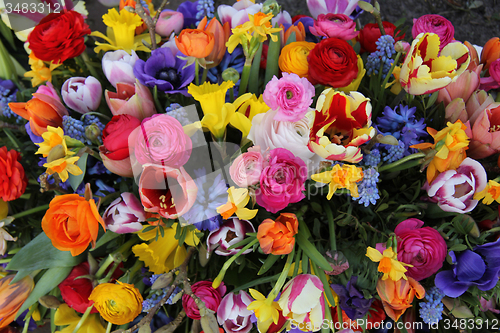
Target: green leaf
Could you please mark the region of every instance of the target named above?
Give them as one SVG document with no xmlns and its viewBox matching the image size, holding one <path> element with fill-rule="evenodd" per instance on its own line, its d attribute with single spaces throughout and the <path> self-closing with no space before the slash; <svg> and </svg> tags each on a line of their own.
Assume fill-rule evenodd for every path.
<svg viewBox="0 0 500 333">
<path fill-rule="evenodd" d="M 3 128 L 4 133 L 6 134 L 16 149 L 22 151 L 22 144 L 15 136 L 10 129 L 6 128 Z M 0 47 L 2 47 L 1 44 Z"/>
<path fill-rule="evenodd" d="M 332 293 L 328 279 L 324 271 L 320 269 L 313 263 L 312 265 L 314 270 L 315 275 L 319 277 L 323 284 L 326 297 L 328 301 L 332 307 L 336 306 L 335 298 L 334 297 Z"/>
<path fill-rule="evenodd" d="M 53 289 L 59 285 L 69 274 L 73 267 L 52 267 L 46 271 L 36 284 L 33 290 L 30 294 L 17 313 L 16 318 L 23 312 L 36 302 L 37 302 L 39 298 L 49 293 Z"/>
<path fill-rule="evenodd" d="M 299 232 L 296 236 L 296 240 L 299 245 L 302 249 L 305 254 L 322 269 L 328 271 L 332 271 L 333 269 L 325 258 L 323 257 L 309 240 L 303 236 L 303 234 Z"/>
<path fill-rule="evenodd" d="M 258 275 L 262 275 L 265 273 L 275 264 L 279 257 L 278 255 L 269 254 L 266 260 L 265 261 L 257 274 Z"/>
<path fill-rule="evenodd" d="M 84 255 L 73 257 L 69 251 L 60 251 L 53 246 L 51 241 L 43 232 L 35 238 L 18 252 L 12 259 L 7 266 L 6 270 L 14 270 L 19 272 L 14 279 L 14 281 L 18 281 L 33 271 L 38 270 L 56 267 L 68 267 L 72 268 L 84 260 L 86 256 Z"/>
<path fill-rule="evenodd" d="M 240 290 L 246 290 L 251 287 L 258 285 L 275 281 L 279 278 L 280 274 L 276 274 L 276 275 L 265 277 L 253 280 L 250 282 L 245 284 L 238 287 L 231 291 L 234 293 Z"/>
<path fill-rule="evenodd" d="M 437 91 L 433 93 L 432 94 L 430 98 L 429 98 L 427 102 L 426 107 L 428 109 L 433 106 L 436 101 L 438 97 L 438 93 L 440 93 Z"/>
<path fill-rule="evenodd" d="M 248 87 L 248 91 L 254 94 L 258 95 L 260 67 L 260 65 L 263 47 L 263 43 L 261 43 L 254 57 L 251 67 L 249 82 Z M 243 151 L 243 149 L 240 150 Z"/>
<path fill-rule="evenodd" d="M 8 27 L 6 25 L 3 21 L 4 20 L 0 20 L 0 32 L 2 35 L 8 42 L 13 49 L 16 50 L 16 46 L 14 40 L 14 36 L 11 29 Z"/>
<path fill-rule="evenodd" d="M 69 175 L 69 180 L 70 184 L 74 191 L 77 191 L 78 188 L 81 183 L 82 182 L 86 172 L 86 168 L 88 153 L 84 153 L 75 164 L 82 170 L 82 174 L 77 176 L 70 174 Z"/>
<path fill-rule="evenodd" d="M 265 76 L 264 85 L 266 85 L 274 76 L 278 76 L 279 70 L 279 65 L 278 63 L 281 46 L 281 34 L 278 32 L 273 34 L 277 36 L 277 41 L 269 40 L 269 45 L 267 58 L 267 62 Z"/>
<path fill-rule="evenodd" d="M 241 241 L 230 246 L 228 249 L 229 250 L 236 248 L 243 247 L 252 241 L 255 237 L 256 236 L 250 236 L 246 238 Z M 248 234 L 246 235 L 248 236 Z"/>
<path fill-rule="evenodd" d="M 296 33 L 294 32 L 292 32 L 286 41 L 286 45 L 287 45 L 293 42 L 296 42 Z"/>
<path fill-rule="evenodd" d="M 305 251 L 303 251 L 299 246 L 299 251 L 302 251 L 302 257 L 301 262 L 302 274 L 306 274 L 308 273 L 309 259 Z"/>
<path fill-rule="evenodd" d="M 89 251 L 93 251 L 95 250 L 101 246 L 120 236 L 120 234 L 112 232 L 108 230 L 104 235 L 100 237 L 96 244 L 94 248 Z"/>
</svg>

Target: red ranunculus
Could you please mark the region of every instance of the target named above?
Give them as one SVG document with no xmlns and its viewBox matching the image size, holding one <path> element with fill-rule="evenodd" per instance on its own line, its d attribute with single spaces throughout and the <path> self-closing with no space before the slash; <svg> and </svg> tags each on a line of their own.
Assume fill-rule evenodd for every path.
<svg viewBox="0 0 500 333">
<path fill-rule="evenodd" d="M 129 155 L 129 151 L 128 138 L 134 129 L 141 125 L 141 121 L 135 117 L 128 115 L 118 115 L 113 117 L 103 130 L 102 135 L 103 144 L 105 148 L 104 154 L 110 159 L 115 160 L 121 160 L 127 158 Z"/>
<path fill-rule="evenodd" d="M 84 18 L 77 11 L 65 11 L 58 13 L 53 13 L 46 16 L 33 30 L 28 37 L 29 47 L 37 58 L 46 61 L 53 61 L 56 63 L 61 63 L 66 60 L 77 56 L 84 52 L 85 48 L 84 40 L 84 36 L 91 33 L 88 25 L 84 22 Z"/>
<path fill-rule="evenodd" d="M 20 197 L 25 191 L 27 184 L 27 179 L 23 167 L 19 161 L 21 157 L 19 152 L 12 150 L 8 151 L 5 146 L 0 148 L 0 198 L 6 201 L 11 201 Z"/>
<path fill-rule="evenodd" d="M 88 262 L 82 262 L 82 263 L 74 267 L 65 280 L 59 284 L 61 295 L 65 303 L 79 313 L 84 313 L 86 310 L 93 302 L 88 299 L 93 289 L 92 281 L 86 277 L 78 278 L 90 274 L 90 267 Z M 123 273 L 120 268 L 124 265 L 120 264 L 113 274 L 111 280 L 112 281 L 120 277 Z M 98 309 L 93 308 L 90 313 L 98 313 Z"/>
<path fill-rule="evenodd" d="M 376 51 L 376 44 L 377 40 L 381 37 L 381 33 L 379 28 L 376 23 L 368 23 L 362 29 L 357 37 L 361 45 L 362 50 L 361 54 L 364 51 L 371 53 Z M 396 27 L 395 25 L 387 21 L 383 21 L 383 25 L 385 33 L 390 36 L 394 37 L 395 33 Z M 404 35 L 403 35 L 396 38 L 394 38 L 396 42 L 404 38 Z"/>
<path fill-rule="evenodd" d="M 223 282 L 216 290 L 212 286 L 212 282 L 208 281 L 198 281 L 192 285 L 192 289 L 193 293 L 201 299 L 204 303 L 207 308 L 216 312 L 222 300 L 222 298 L 226 292 L 226 288 Z M 192 297 L 188 295 L 184 294 L 182 297 L 182 305 L 188 317 L 195 320 L 199 320 L 201 318 L 198 307 Z"/>
<path fill-rule="evenodd" d="M 356 53 L 351 45 L 345 41 L 338 38 L 326 38 L 316 45 L 311 51 L 308 56 L 309 67 L 308 76 L 309 81 L 313 84 L 320 84 L 338 88 L 347 86 L 356 78 L 358 74 L 357 57 Z"/>
</svg>

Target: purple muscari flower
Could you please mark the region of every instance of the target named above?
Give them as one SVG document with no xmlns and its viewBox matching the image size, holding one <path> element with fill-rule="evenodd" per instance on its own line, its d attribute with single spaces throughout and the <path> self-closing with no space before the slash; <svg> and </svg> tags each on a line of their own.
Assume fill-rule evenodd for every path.
<svg viewBox="0 0 500 333">
<path fill-rule="evenodd" d="M 447 296 L 454 298 L 458 297 L 467 291 L 469 287 L 476 285 L 479 290 L 486 291 L 492 289 L 496 285 L 499 280 L 500 264 L 500 238 L 496 241 L 475 247 L 473 251 L 467 250 L 457 254 L 450 250 L 449 254 L 453 263 L 453 269 L 440 272 L 435 276 L 435 285 Z"/>
<path fill-rule="evenodd" d="M 184 22 L 183 29 L 185 29 L 195 25 L 197 21 L 197 20 L 196 16 L 198 12 L 197 8 L 198 4 L 198 1 L 194 2 L 188 1 L 184 1 L 186 2 L 181 3 L 177 9 L 176 12 L 181 12 L 184 16 Z"/>
<path fill-rule="evenodd" d="M 362 293 L 355 287 L 358 277 L 359 276 L 352 276 L 346 287 L 342 285 L 334 284 L 331 285 L 332 288 L 339 297 L 341 310 L 344 310 L 348 317 L 352 320 L 356 320 L 364 317 L 370 308 L 373 299 L 365 299 Z"/>
<path fill-rule="evenodd" d="M 195 64 L 185 67 L 187 61 L 175 56 L 169 48 L 161 48 L 153 51 L 151 55 L 147 61 L 137 60 L 134 66 L 134 74 L 140 82 L 144 85 L 152 88 L 156 86 L 158 90 L 167 93 L 181 93 L 188 96 L 187 87 L 193 80 L 195 76 Z"/>
</svg>

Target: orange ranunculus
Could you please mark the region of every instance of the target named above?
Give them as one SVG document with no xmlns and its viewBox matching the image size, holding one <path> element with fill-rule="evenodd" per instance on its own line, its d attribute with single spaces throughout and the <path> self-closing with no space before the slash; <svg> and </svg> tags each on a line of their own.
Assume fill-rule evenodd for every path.
<svg viewBox="0 0 500 333">
<path fill-rule="evenodd" d="M 47 95 L 39 93 L 33 93 L 33 98 L 27 102 L 9 103 L 9 106 L 14 113 L 29 121 L 31 130 L 35 135 L 40 136 L 47 131 L 47 126 L 58 127 L 62 127 L 63 116 L 68 114 L 68 112 L 64 106 L 59 100 Z"/>
<path fill-rule="evenodd" d="M 489 40 L 486 43 L 483 48 L 481 55 L 481 63 L 485 64 L 484 69 L 488 70 L 492 62 L 499 58 L 500 58 L 500 38 L 498 37 L 494 37 Z"/>
<path fill-rule="evenodd" d="M 270 219 L 264 220 L 259 226 L 257 236 L 261 247 L 264 253 L 269 254 L 278 255 L 289 254 L 293 249 L 295 242 L 294 236 L 298 231 L 298 220 L 294 213 L 281 213 L 279 217 L 274 221 Z"/>
<path fill-rule="evenodd" d="M 13 321 L 18 311 L 33 289 L 34 285 L 33 279 L 29 275 L 14 284 L 10 284 L 15 275 L 8 275 L 0 280 L 0 329 L 5 327 Z"/>
<path fill-rule="evenodd" d="M 99 213 L 93 199 L 88 200 L 76 194 L 67 194 L 65 195 L 57 196 L 50 202 L 50 206 L 42 220 L 42 229 L 51 240 L 54 247 L 62 251 L 71 251 L 72 256 L 77 256 L 86 250 L 91 241 L 94 247 L 98 235 L 99 223 L 106 230 L 105 224 Z"/>
<path fill-rule="evenodd" d="M 281 51 L 279 58 L 279 66 L 281 71 L 289 73 L 294 73 L 301 77 L 308 77 L 308 73 L 309 65 L 307 57 L 316 44 L 311 42 L 301 41 L 303 42 L 293 42 L 285 46 Z"/>
<path fill-rule="evenodd" d="M 207 68 L 212 68 L 218 66 L 222 60 L 225 54 L 226 50 L 226 43 L 229 37 L 230 33 L 230 25 L 227 21 L 223 26 L 216 18 L 212 18 L 207 26 L 207 17 L 205 16 L 198 25 L 197 29 L 207 32 L 212 33 L 214 37 L 214 45 L 213 49 L 209 55 L 205 59 L 207 62 Z"/>
<path fill-rule="evenodd" d="M 425 295 L 425 290 L 417 281 L 408 276 L 408 280 L 402 279 L 395 281 L 388 279 L 385 280 L 379 279 L 376 289 L 383 303 L 384 309 L 387 315 L 396 322 L 399 318 L 406 310 L 406 309 L 411 307 L 415 295 L 418 299 L 422 299 Z"/>
<path fill-rule="evenodd" d="M 211 53 L 214 48 L 215 40 L 213 32 L 204 31 L 199 29 L 183 29 L 179 35 L 175 37 L 175 41 L 178 48 L 180 52 L 187 56 L 192 57 L 199 59 L 207 57 Z"/>
</svg>

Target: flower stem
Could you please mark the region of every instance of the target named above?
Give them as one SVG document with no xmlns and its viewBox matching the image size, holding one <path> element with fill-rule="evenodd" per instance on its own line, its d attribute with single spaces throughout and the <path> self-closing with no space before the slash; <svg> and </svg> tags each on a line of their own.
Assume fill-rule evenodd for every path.
<svg viewBox="0 0 500 333">
<path fill-rule="evenodd" d="M 80 56 L 85 65 L 90 73 L 93 77 L 99 80 L 99 75 L 95 69 L 91 64 L 91 60 L 85 50 Z"/>
<path fill-rule="evenodd" d="M 78 323 L 74 329 L 72 333 L 77 333 L 82 326 L 85 322 L 89 315 L 94 305 L 93 304 L 88 307 Z"/>
<path fill-rule="evenodd" d="M 336 240 L 335 223 L 333 219 L 333 214 L 328 202 L 323 205 L 323 208 L 328 219 L 330 238 L 330 246 L 332 251 L 336 251 L 337 250 L 336 245 Z"/>
<path fill-rule="evenodd" d="M 267 297 L 265 301 L 267 305 L 270 305 L 274 300 L 283 286 L 290 270 L 293 259 L 295 255 L 295 246 L 290 253 L 288 255 L 287 260 L 281 274 L 272 290 Z"/>
<path fill-rule="evenodd" d="M 411 155 L 410 155 L 403 158 L 397 161 L 387 165 L 381 166 L 383 167 L 378 168 L 378 172 L 388 171 L 389 170 L 404 163 L 413 159 L 422 158 L 426 156 L 426 154 L 422 153 L 416 153 Z"/>
<path fill-rule="evenodd" d="M 204 68 L 203 70 L 202 77 L 200 84 L 202 84 L 207 81 L 208 68 Z"/>
<path fill-rule="evenodd" d="M 111 332 L 112 324 L 111 322 L 108 322 L 107 326 L 106 333 L 110 333 Z"/>
<path fill-rule="evenodd" d="M 105 261 L 102 263 L 100 267 L 95 276 L 98 279 L 102 276 L 111 263 L 115 262 L 114 261 L 114 258 L 112 254 L 109 254 Z"/>
<path fill-rule="evenodd" d="M 199 68 L 200 68 L 199 64 L 197 60 L 195 60 L 195 84 L 199 86 L 200 85 L 199 78 Z"/>
<path fill-rule="evenodd" d="M 246 92 L 249 79 L 252 61 L 252 59 L 246 59 L 241 78 L 239 90 L 239 96 L 243 95 Z"/>
<path fill-rule="evenodd" d="M 37 212 L 46 210 L 49 208 L 49 204 L 47 204 L 45 205 L 39 206 L 22 212 L 12 215 L 12 216 L 14 219 L 26 216 Z"/>
</svg>

